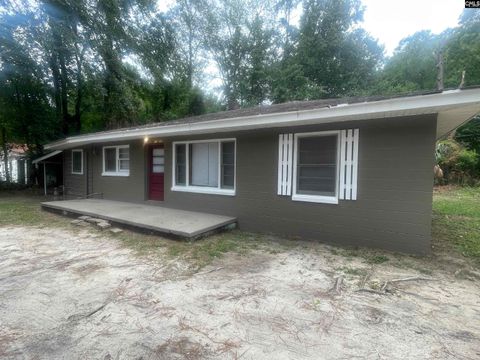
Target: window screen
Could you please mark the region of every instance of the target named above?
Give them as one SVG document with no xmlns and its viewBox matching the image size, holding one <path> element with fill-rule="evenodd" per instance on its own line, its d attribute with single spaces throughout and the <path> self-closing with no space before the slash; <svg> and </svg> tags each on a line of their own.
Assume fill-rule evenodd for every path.
<svg viewBox="0 0 480 360">
<path fill-rule="evenodd" d="M 222 182 L 222 188 L 234 188 L 235 168 L 235 142 L 221 142 L 222 152 L 222 162 L 221 166 L 222 178 L 221 176 Z"/>
<path fill-rule="evenodd" d="M 115 172 L 117 171 L 116 164 L 116 148 L 105 148 L 104 151 L 105 171 L 108 172 Z"/>
<path fill-rule="evenodd" d="M 175 158 L 176 162 L 175 167 L 175 174 L 176 178 L 175 179 L 176 185 L 186 185 L 186 144 L 177 144 L 175 147 Z"/>
<path fill-rule="evenodd" d="M 72 173 L 79 173 L 79 174 L 83 172 L 82 165 L 82 151 L 77 151 L 73 150 L 72 153 Z"/>
<path fill-rule="evenodd" d="M 129 169 L 129 148 L 124 148 L 118 148 L 119 162 L 119 171 L 128 171 Z"/>
<path fill-rule="evenodd" d="M 218 175 L 219 165 L 218 142 L 211 142 L 207 143 L 194 143 L 190 144 L 190 164 L 191 168 L 190 175 L 190 184 L 196 186 L 218 187 Z"/>
<path fill-rule="evenodd" d="M 337 135 L 329 135 L 327 136 L 316 136 L 302 137 L 298 138 L 297 167 L 297 194 L 309 195 L 332 196 L 336 195 L 337 154 Z"/>
</svg>

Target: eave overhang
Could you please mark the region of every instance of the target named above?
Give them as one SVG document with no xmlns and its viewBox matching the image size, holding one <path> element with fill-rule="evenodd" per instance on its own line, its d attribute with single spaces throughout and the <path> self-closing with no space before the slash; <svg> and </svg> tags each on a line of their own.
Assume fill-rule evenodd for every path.
<svg viewBox="0 0 480 360">
<path fill-rule="evenodd" d="M 429 114 L 438 114 L 437 121 L 437 138 L 441 137 L 470 119 L 480 112 L 480 88 L 464 90 L 453 90 L 425 95 L 401 97 L 384 100 L 349 104 L 340 104 L 336 106 L 297 111 L 268 114 L 195 122 L 176 123 L 169 125 L 161 125 L 149 127 L 130 128 L 71 137 L 45 145 L 45 149 L 52 150 L 66 149 L 89 144 L 131 140 L 145 138 L 180 136 L 270 128 L 333 123 L 348 121 L 358 121 L 370 119 L 390 118 Z"/>
</svg>

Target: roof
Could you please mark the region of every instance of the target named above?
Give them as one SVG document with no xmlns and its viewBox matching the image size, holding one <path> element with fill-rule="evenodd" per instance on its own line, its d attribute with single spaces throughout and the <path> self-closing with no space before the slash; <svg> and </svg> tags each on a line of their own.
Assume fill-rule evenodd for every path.
<svg viewBox="0 0 480 360">
<path fill-rule="evenodd" d="M 28 146 L 24 144 L 8 144 L 8 156 L 11 158 L 21 158 L 26 156 L 28 150 Z M 0 157 L 3 158 L 3 152 L 1 148 L 0 151 Z"/>
<path fill-rule="evenodd" d="M 41 162 L 59 154 L 63 151 L 61 150 L 55 150 L 32 161 L 33 165 L 34 164 Z"/>
<path fill-rule="evenodd" d="M 255 129 L 328 123 L 335 122 L 427 114 L 439 114 L 439 122 L 436 136 L 442 136 L 480 112 L 480 88 L 476 87 L 461 90 L 433 91 L 403 95 L 389 96 L 359 97 L 327 99 L 308 101 L 300 101 L 271 105 L 263 105 L 250 108 L 219 112 L 169 121 L 100 132 L 71 137 L 46 145 L 45 149 L 61 149 L 93 143 L 112 141 L 137 139 L 145 137 L 162 137 Z"/>
</svg>

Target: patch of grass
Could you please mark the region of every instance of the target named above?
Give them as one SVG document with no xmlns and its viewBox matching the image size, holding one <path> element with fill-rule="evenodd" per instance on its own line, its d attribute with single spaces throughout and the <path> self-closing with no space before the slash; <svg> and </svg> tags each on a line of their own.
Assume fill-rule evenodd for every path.
<svg viewBox="0 0 480 360">
<path fill-rule="evenodd" d="M 363 258 L 366 263 L 371 264 L 381 264 L 389 261 L 389 257 L 385 255 L 385 251 L 381 251 L 367 248 L 362 248 L 351 247 L 347 248 L 337 248 L 330 253 L 342 256 L 350 260 L 354 258 Z"/>
<path fill-rule="evenodd" d="M 472 218 L 480 218 L 480 187 L 464 187 L 462 188 L 449 188 L 449 190 L 436 190 L 433 199 L 433 210 L 435 215 L 458 216 Z"/>
<path fill-rule="evenodd" d="M 47 225 L 52 226 L 65 226 L 69 224 L 69 219 L 64 218 L 45 212 L 40 209 L 40 202 L 45 201 L 45 197 L 35 196 L 26 196 L 13 194 L 3 194 L 0 195 L 0 226 L 12 225 L 35 226 L 43 226 Z"/>
<path fill-rule="evenodd" d="M 349 266 L 342 266 L 344 267 L 337 268 L 337 270 L 349 275 L 353 275 L 357 276 L 364 275 L 368 272 L 367 271 L 366 269 L 347 267 Z"/>
<path fill-rule="evenodd" d="M 268 251 L 275 245 L 266 243 L 264 236 L 242 232 L 238 230 L 232 231 L 211 236 L 206 238 L 191 242 L 185 242 L 179 241 L 170 243 L 166 253 L 172 257 L 178 257 L 188 261 L 193 262 L 200 268 L 211 263 L 214 259 L 222 257 L 225 254 L 231 252 L 244 255 L 252 250 L 261 248 Z"/>
<path fill-rule="evenodd" d="M 387 256 L 383 255 L 374 255 L 370 257 L 369 257 L 366 259 L 367 263 L 372 264 L 381 264 L 385 262 L 389 261 L 389 259 Z"/>
<path fill-rule="evenodd" d="M 406 269 L 412 269 L 426 275 L 431 275 L 435 272 L 433 269 L 426 267 L 432 264 L 432 262 L 425 262 L 423 258 L 416 258 L 412 256 L 408 255 L 400 255 L 400 254 L 394 258 L 390 263 L 392 265 L 399 268 Z M 433 262 L 436 268 L 438 266 L 444 268 L 444 265 L 437 261 Z"/>
<path fill-rule="evenodd" d="M 126 231 L 117 235 L 112 235 L 119 239 L 125 246 L 136 251 L 138 255 L 143 255 L 156 256 L 154 255 L 166 256 L 172 259 L 177 258 L 188 262 L 198 268 L 201 268 L 209 264 L 214 260 L 223 256 L 227 253 L 234 253 L 245 255 L 250 251 L 260 249 L 270 253 L 276 254 L 285 250 L 286 245 L 272 241 L 265 236 L 243 232 L 238 230 L 222 233 L 194 241 L 172 240 L 156 236 L 152 236 Z"/>
<path fill-rule="evenodd" d="M 120 240 L 124 246 L 133 250 L 140 255 L 155 255 L 157 252 L 162 251 L 168 246 L 168 240 L 157 236 L 143 234 L 124 230 L 121 234 L 116 234 L 106 233 L 110 236 Z"/>
<path fill-rule="evenodd" d="M 480 263 L 480 187 L 466 187 L 464 188 L 451 188 L 447 191 L 437 190 L 434 195 L 433 206 L 433 215 L 432 231 L 434 239 L 438 241 L 440 246 L 452 246 L 461 252 L 464 256 L 472 258 Z"/>
</svg>

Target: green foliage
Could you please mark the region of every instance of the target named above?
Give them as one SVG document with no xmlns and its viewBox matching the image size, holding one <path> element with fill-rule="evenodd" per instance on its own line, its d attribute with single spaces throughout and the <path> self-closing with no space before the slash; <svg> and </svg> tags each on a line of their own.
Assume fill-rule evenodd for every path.
<svg viewBox="0 0 480 360">
<path fill-rule="evenodd" d="M 480 117 L 476 117 L 471 120 L 456 130 L 455 135 L 455 140 L 464 145 L 467 149 L 476 151 L 480 155 Z"/>
<path fill-rule="evenodd" d="M 355 94 L 368 88 L 373 82 L 375 73 L 383 56 L 383 49 L 362 29 L 353 29 L 363 18 L 363 9 L 359 0 L 309 0 L 304 2 L 304 10 L 300 24 L 296 61 L 301 67 L 304 76 L 322 91 L 314 97 L 335 97 Z"/>
<path fill-rule="evenodd" d="M 444 178 L 450 183 L 467 184 L 473 184 L 480 173 L 480 169 L 479 156 L 475 150 L 469 150 L 465 148 L 460 144 L 453 140 L 446 140 L 438 142 L 436 150 L 436 159 L 444 174 Z"/>
<path fill-rule="evenodd" d="M 448 87 L 458 87 L 461 81 L 462 70 L 466 73 L 464 86 L 476 85 L 480 84 L 480 66 L 477 65 L 480 63 L 480 17 L 475 9 L 465 9 L 460 19 L 460 26 L 449 31 L 445 47 L 445 85 Z"/>
<path fill-rule="evenodd" d="M 444 69 L 444 87 L 449 88 L 456 88 L 460 85 L 463 71 L 465 71 L 465 86 L 480 84 L 480 32 L 480 15 L 472 9 L 465 9 L 460 19 L 460 26 L 452 29 L 448 29 L 439 35 L 435 35 L 428 31 L 420 31 L 402 40 L 392 57 L 387 59 L 383 70 L 378 76 L 377 81 L 371 92 L 379 94 L 390 94 L 403 93 L 422 90 L 436 90 L 437 70 L 436 66 L 437 62 L 436 56 L 440 51 L 443 55 Z"/>
<path fill-rule="evenodd" d="M 431 33 L 430 31 L 421 31 L 402 40 L 391 58 L 387 60 L 383 71 L 380 75 L 376 86 L 374 92 L 381 94 L 388 94 L 403 93 L 421 90 L 435 89 L 436 85 L 436 62 L 434 54 L 440 47 L 440 37 Z"/>
</svg>

